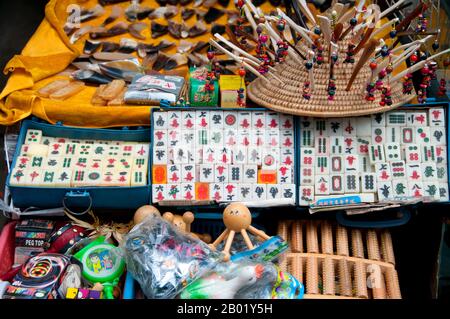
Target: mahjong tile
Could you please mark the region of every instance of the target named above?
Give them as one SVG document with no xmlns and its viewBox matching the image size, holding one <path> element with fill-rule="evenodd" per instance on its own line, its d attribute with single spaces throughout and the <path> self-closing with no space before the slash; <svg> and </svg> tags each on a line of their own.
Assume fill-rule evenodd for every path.
<svg viewBox="0 0 450 319">
<path fill-rule="evenodd" d="M 148 159 L 143 157 L 137 157 L 139 158 L 134 158 L 131 160 L 132 164 L 132 169 L 135 170 L 142 170 L 146 171 L 148 167 Z"/>
<path fill-rule="evenodd" d="M 362 173 L 361 176 L 361 191 L 364 193 L 376 193 L 377 191 L 377 177 L 376 173 Z"/>
<path fill-rule="evenodd" d="M 343 136 L 356 136 L 357 134 L 357 125 L 356 118 L 344 118 L 342 122 L 343 128 Z"/>
<path fill-rule="evenodd" d="M 212 199 L 210 198 L 209 189 L 209 184 L 207 183 L 201 183 L 197 182 L 199 183 L 195 183 L 195 196 L 196 200 L 203 201 Z"/>
<path fill-rule="evenodd" d="M 87 156 L 91 155 L 92 151 L 92 145 L 84 144 L 80 144 L 78 147 L 78 154 L 81 156 Z"/>
<path fill-rule="evenodd" d="M 344 169 L 345 173 L 357 173 L 359 169 L 359 155 L 355 154 L 351 154 L 347 155 L 344 155 Z"/>
<path fill-rule="evenodd" d="M 182 183 L 180 189 L 181 187 L 181 198 L 188 201 L 195 200 L 195 184 L 193 183 Z"/>
<path fill-rule="evenodd" d="M 344 171 L 344 156 L 340 155 L 331 155 L 330 158 L 330 173 L 332 174 L 336 174 L 343 173 Z"/>
<path fill-rule="evenodd" d="M 299 198 L 300 196 L 299 202 L 300 206 L 308 206 L 312 204 L 314 200 L 314 186 L 300 186 L 299 189 Z"/>
<path fill-rule="evenodd" d="M 314 131 L 313 129 L 305 129 L 303 127 L 300 131 L 300 146 L 303 147 L 314 147 L 315 136 Z"/>
<path fill-rule="evenodd" d="M 119 158 L 113 157 L 105 157 L 103 161 L 103 169 L 112 171 L 119 168 Z M 74 165 L 76 166 L 80 166 L 78 164 L 78 158 L 77 158 Z M 86 162 L 86 166 L 89 162 L 89 158 Z M 157 164 L 159 163 L 154 163 Z"/>
<path fill-rule="evenodd" d="M 167 184 L 167 200 L 180 200 L 182 199 L 181 194 L 181 184 Z"/>
<path fill-rule="evenodd" d="M 228 168 L 228 181 L 234 183 L 238 183 L 242 182 L 243 178 L 243 166 L 241 165 L 229 165 Z"/>
<path fill-rule="evenodd" d="M 422 163 L 421 165 L 422 177 L 422 181 L 427 182 L 436 181 L 437 179 L 437 168 L 435 163 L 429 162 L 431 163 Z"/>
<path fill-rule="evenodd" d="M 421 164 L 419 163 L 408 163 L 406 164 L 407 178 L 408 182 L 417 182 L 422 181 L 422 175 Z"/>
<path fill-rule="evenodd" d="M 74 169 L 72 174 L 71 185 L 72 187 L 76 187 L 87 186 L 87 173 L 88 173 L 86 169 L 82 169 L 76 168 L 78 169 Z"/>
<path fill-rule="evenodd" d="M 227 147 L 233 147 L 238 146 L 237 143 L 238 138 L 237 137 L 237 133 L 238 131 L 234 129 L 225 129 L 224 132 L 224 140 L 223 145 Z"/>
<path fill-rule="evenodd" d="M 423 184 L 422 182 L 418 182 L 408 181 L 409 196 L 414 197 L 423 197 L 424 195 L 424 191 Z"/>
<path fill-rule="evenodd" d="M 11 173 L 10 177 L 9 184 L 13 186 L 25 186 L 26 184 L 26 178 L 28 174 L 28 170 L 16 168 L 14 168 Z"/>
<path fill-rule="evenodd" d="M 314 185 L 315 180 L 314 167 L 301 167 L 300 170 L 300 185 Z"/>
<path fill-rule="evenodd" d="M 86 185 L 89 186 L 98 186 L 101 184 L 102 178 L 102 174 L 103 174 L 101 170 L 87 170 L 86 173 Z"/>
<path fill-rule="evenodd" d="M 369 156 L 370 162 L 373 166 L 376 163 L 384 162 L 385 160 L 384 148 L 383 145 L 379 144 L 377 145 L 370 145 L 369 148 Z"/>
<path fill-rule="evenodd" d="M 156 147 L 154 148 L 153 149 L 153 163 L 156 164 L 167 164 L 168 162 L 168 152 L 167 148 L 163 147 Z"/>
<path fill-rule="evenodd" d="M 182 111 L 181 114 L 182 119 L 181 120 L 181 126 L 183 130 L 194 130 L 195 128 L 195 111 Z"/>
<path fill-rule="evenodd" d="M 294 152 L 295 152 L 294 148 L 281 148 L 280 151 L 280 165 L 291 166 L 295 165 L 294 164 Z"/>
<path fill-rule="evenodd" d="M 181 115 L 181 111 L 168 111 L 167 114 L 168 125 L 167 128 L 169 129 L 176 130 L 181 129 L 181 120 L 182 122 Z"/>
<path fill-rule="evenodd" d="M 343 120 L 339 118 L 329 118 L 331 119 L 327 119 L 327 129 L 329 133 L 330 136 L 342 136 L 343 134 L 343 123 L 342 125 Z"/>
<path fill-rule="evenodd" d="M 286 114 L 280 114 L 279 117 L 280 126 L 280 130 L 292 130 L 294 126 L 294 119 L 292 115 Z"/>
<path fill-rule="evenodd" d="M 221 110 L 213 110 L 215 111 L 210 111 L 210 128 L 212 129 L 216 129 L 223 130 L 224 126 L 224 112 Z"/>
<path fill-rule="evenodd" d="M 29 147 L 32 145 L 27 145 L 25 144 L 21 146 L 20 154 L 19 156 L 27 157 L 31 157 L 32 156 L 29 152 Z M 48 148 L 47 151 L 48 153 Z"/>
<path fill-rule="evenodd" d="M 425 112 L 407 112 L 407 126 L 426 127 L 428 124 L 427 117 L 427 113 Z"/>
<path fill-rule="evenodd" d="M 310 117 L 300 117 L 300 128 L 303 129 L 314 129 L 314 118 Z"/>
<path fill-rule="evenodd" d="M 277 184 L 270 184 L 266 185 L 266 198 L 269 200 L 277 199 L 281 198 L 282 193 L 281 192 L 281 185 Z"/>
<path fill-rule="evenodd" d="M 21 156 L 31 156 L 29 157 L 36 156 L 48 156 L 49 148 L 47 145 L 37 144 L 29 144 L 31 145 L 27 145 L 27 148 L 23 147 L 21 151 Z"/>
<path fill-rule="evenodd" d="M 431 198 L 435 200 L 439 200 L 440 198 L 439 187 L 439 183 L 435 181 L 433 182 L 423 182 L 423 193 L 425 197 L 427 197 Z"/>
<path fill-rule="evenodd" d="M 334 174 L 330 175 L 330 194 L 343 194 L 345 190 L 344 189 L 345 180 L 344 178 L 344 174 L 342 174 L 332 175 Z"/>
<path fill-rule="evenodd" d="M 237 146 L 240 147 L 249 147 L 252 143 L 251 134 L 251 130 L 247 129 L 239 129 L 237 133 Z"/>
<path fill-rule="evenodd" d="M 408 183 L 406 179 L 397 179 L 399 180 L 394 180 L 392 181 L 392 185 L 393 189 L 392 189 L 394 197 L 407 197 L 409 196 Z"/>
<path fill-rule="evenodd" d="M 28 129 L 26 134 L 24 143 L 27 144 L 40 144 L 42 139 L 42 131 L 34 129 Z"/>
<path fill-rule="evenodd" d="M 295 201 L 296 197 L 296 188 L 295 184 L 283 184 L 282 186 L 281 184 L 282 193 L 281 198 L 285 199 L 289 199 Z"/>
<path fill-rule="evenodd" d="M 358 138 L 355 136 L 345 136 L 344 139 L 344 154 L 357 154 L 357 142 Z"/>
<path fill-rule="evenodd" d="M 252 200 L 266 200 L 267 198 L 267 188 L 265 184 L 253 184 L 252 189 Z"/>
<path fill-rule="evenodd" d="M 264 147 L 266 144 L 266 131 L 264 130 L 251 130 L 250 133 L 250 145 L 253 147 Z"/>
<path fill-rule="evenodd" d="M 322 137 L 327 136 L 329 136 L 329 133 L 327 127 L 327 120 L 323 119 L 316 118 L 313 122 L 312 129 L 313 127 L 315 137 L 322 136 Z"/>
<path fill-rule="evenodd" d="M 390 127 L 386 127 L 386 143 L 401 143 L 401 129 L 403 128 L 396 126 L 388 126 Z"/>
<path fill-rule="evenodd" d="M 112 141 L 106 140 L 96 140 L 96 143 L 95 144 L 105 145 L 109 145 L 112 144 Z"/>
<path fill-rule="evenodd" d="M 210 127 L 210 112 L 205 110 L 196 110 L 196 118 L 195 122 L 197 130 L 198 129 L 209 129 Z"/>
<path fill-rule="evenodd" d="M 243 165 L 243 174 L 242 179 L 243 183 L 257 183 L 257 177 L 258 177 L 257 173 L 258 173 L 257 165 L 253 165 L 249 164 L 250 165 Z"/>
<path fill-rule="evenodd" d="M 214 182 L 214 178 L 215 170 L 214 164 L 203 164 L 199 165 L 199 173 L 198 171 L 199 177 L 199 181 L 205 183 L 212 183 Z"/>
<path fill-rule="evenodd" d="M 428 110 L 429 122 L 429 126 L 432 127 L 445 127 L 445 113 L 443 108 L 437 108 L 433 107 Z"/>
<path fill-rule="evenodd" d="M 247 148 L 245 147 L 235 147 L 237 148 L 233 148 L 233 153 L 232 151 L 233 157 L 232 162 L 236 164 L 246 164 L 247 162 Z"/>
<path fill-rule="evenodd" d="M 351 174 L 346 173 L 344 176 L 345 180 L 344 181 L 344 185 L 345 193 L 359 193 L 360 191 L 360 182 L 358 174 L 350 173 Z"/>
<path fill-rule="evenodd" d="M 328 156 L 316 156 L 315 161 L 315 173 L 318 174 L 329 174 L 329 161 L 330 157 Z"/>
<path fill-rule="evenodd" d="M 75 158 L 74 168 L 77 169 L 87 169 L 89 163 L 90 157 L 84 156 L 80 156 Z M 117 164 L 118 166 L 118 163 Z"/>
<path fill-rule="evenodd" d="M 357 117 L 355 118 L 356 122 L 356 128 L 357 136 L 370 136 L 371 132 L 371 126 L 372 128 L 371 121 L 372 121 L 370 117 L 368 116 L 360 116 L 362 117 Z"/>
<path fill-rule="evenodd" d="M 153 135 L 154 136 L 153 141 L 153 146 L 156 147 L 167 147 L 168 145 L 168 131 L 166 130 L 160 129 L 158 130 L 154 130 Z"/>
<path fill-rule="evenodd" d="M 279 129 L 280 125 L 280 118 L 278 113 L 269 111 L 265 113 L 266 117 L 266 129 Z"/>
<path fill-rule="evenodd" d="M 16 160 L 15 164 L 15 168 L 18 169 L 22 169 L 20 170 L 31 168 L 32 158 L 24 156 L 19 156 Z M 46 167 L 44 162 L 43 168 L 44 167 Z"/>
<path fill-rule="evenodd" d="M 388 112 L 386 115 L 386 126 L 406 126 L 407 122 L 406 117 L 406 113 L 404 112 Z"/>
<path fill-rule="evenodd" d="M 416 134 L 415 133 L 415 129 L 411 127 L 401 127 L 401 143 L 404 144 L 409 144 L 416 143 L 416 139 L 415 138 Z"/>
<path fill-rule="evenodd" d="M 369 156 L 367 155 L 360 155 L 360 161 L 359 159 L 360 167 L 360 172 L 365 172 L 369 173 L 374 171 L 373 167 L 370 162 Z"/>
<path fill-rule="evenodd" d="M 397 161 L 401 160 L 401 151 L 400 144 L 396 143 L 387 143 L 384 145 L 386 161 L 390 162 L 393 161 Z"/>
<path fill-rule="evenodd" d="M 384 127 L 386 126 L 386 122 L 385 113 L 378 113 L 371 116 L 371 126 L 374 127 Z"/>
<path fill-rule="evenodd" d="M 224 129 L 232 129 L 236 130 L 238 127 L 238 125 L 237 112 L 233 111 L 224 111 Z"/>
<path fill-rule="evenodd" d="M 277 181 L 277 171 L 275 170 L 264 170 L 260 169 L 262 170 L 258 170 L 258 183 L 261 184 L 275 184 Z"/>
<path fill-rule="evenodd" d="M 447 163 L 447 147 L 438 145 L 439 146 L 435 146 L 436 159 L 436 163 L 439 164 Z"/>
<path fill-rule="evenodd" d="M 190 151 L 192 154 L 194 159 L 193 163 L 198 164 L 204 163 L 203 162 L 203 149 L 202 147 L 198 147 L 193 150 L 190 150 Z"/>
<path fill-rule="evenodd" d="M 212 183 L 210 184 L 209 185 L 209 192 L 211 199 L 217 202 L 218 202 L 222 201 L 224 197 L 223 188 L 223 184 L 221 183 Z M 250 190 L 248 192 L 249 195 L 251 195 Z"/>
<path fill-rule="evenodd" d="M 391 164 L 391 168 L 392 178 L 395 179 L 403 179 L 407 178 L 407 174 L 406 165 L 404 161 L 397 161 L 389 163 Z"/>
<path fill-rule="evenodd" d="M 316 156 L 324 156 L 329 155 L 330 151 L 330 142 L 329 137 L 321 136 L 317 136 L 315 140 L 315 152 Z"/>
<path fill-rule="evenodd" d="M 357 137 L 356 140 L 356 150 L 358 155 L 368 155 L 369 153 L 369 147 L 371 139 L 370 137 Z"/>
<path fill-rule="evenodd" d="M 181 138 L 182 138 L 181 130 L 169 129 L 167 132 L 167 143 L 168 147 L 176 147 L 181 146 L 182 142 Z M 207 134 L 202 132 L 209 132 L 206 130 L 199 130 L 197 131 L 196 131 L 198 139 L 199 140 L 196 140 L 197 145 L 206 145 L 208 141 L 207 140 Z M 205 141 L 202 141 L 204 137 Z"/>
<path fill-rule="evenodd" d="M 116 169 L 121 170 L 131 170 L 132 168 L 133 163 L 133 159 L 131 158 L 124 157 L 122 158 L 117 158 L 117 165 Z"/>
<path fill-rule="evenodd" d="M 40 144 L 44 145 L 48 145 L 47 146 L 55 142 L 55 138 L 53 137 L 43 136 L 41 140 Z"/>
<path fill-rule="evenodd" d="M 263 150 L 262 157 L 261 162 L 262 160 L 262 167 L 265 169 L 275 169 L 278 164 L 280 160 L 279 148 L 264 148 Z"/>
<path fill-rule="evenodd" d="M 174 148 L 173 149 L 173 160 L 174 164 L 187 164 L 189 163 L 189 159 L 188 148 L 186 147 L 176 147 Z"/>
<path fill-rule="evenodd" d="M 203 147 L 203 163 L 208 164 L 208 163 L 211 164 L 218 162 L 219 150 L 219 148 L 210 146 L 207 146 Z"/>
<path fill-rule="evenodd" d="M 444 164 L 437 164 L 436 167 L 436 175 L 439 182 L 447 182 L 448 180 L 447 165 L 446 163 Z"/>
<path fill-rule="evenodd" d="M 252 122 L 251 128 L 254 130 L 262 130 L 266 128 L 266 118 L 265 113 L 267 112 L 261 111 L 253 111 L 251 115 L 251 124 Z M 287 125 L 292 124 L 292 119 L 291 122 Z"/>
<path fill-rule="evenodd" d="M 251 112 L 249 111 L 239 111 L 238 114 L 238 129 L 241 130 L 247 130 L 251 129 L 251 124 L 252 119 Z"/>
<path fill-rule="evenodd" d="M 300 157 L 301 161 L 300 164 L 302 167 L 307 166 L 314 166 L 315 162 L 315 150 L 314 148 L 310 148 L 304 147 L 302 148 L 301 149 L 301 153 Z"/>
<path fill-rule="evenodd" d="M 117 145 L 109 145 L 107 146 L 106 147 L 106 151 L 105 156 L 115 157 L 120 156 L 121 156 L 121 146 Z M 80 147 L 79 145 L 78 147 Z"/>
<path fill-rule="evenodd" d="M 191 183 L 196 182 L 196 166 L 193 164 L 183 164 L 185 165 L 181 165 L 181 182 L 184 183 Z"/>
<path fill-rule="evenodd" d="M 236 201 L 237 199 L 238 191 L 237 193 L 238 184 L 232 183 L 225 183 L 223 187 L 224 192 L 224 201 Z"/>
<path fill-rule="evenodd" d="M 435 163 L 437 159 L 436 158 L 436 149 L 434 145 L 421 145 L 421 155 L 422 162 L 433 162 Z"/>
<path fill-rule="evenodd" d="M 279 168 L 278 166 L 277 179 L 277 184 L 290 184 L 293 182 L 292 175 L 293 177 L 292 168 L 289 166 L 280 166 Z"/>
<path fill-rule="evenodd" d="M 118 154 L 122 157 L 133 157 L 134 155 L 134 149 L 135 145 L 131 144 L 123 144 L 122 146 L 121 144 L 120 154 Z"/>
<path fill-rule="evenodd" d="M 155 184 L 167 184 L 168 178 L 167 165 L 153 165 L 152 168 L 152 183 Z"/>
<path fill-rule="evenodd" d="M 99 185 L 109 187 L 115 186 L 118 186 L 118 183 L 116 179 L 116 172 L 113 170 L 103 170 L 102 173 L 102 177 L 101 184 Z"/>
<path fill-rule="evenodd" d="M 167 183 L 174 183 L 172 184 L 181 183 L 182 181 L 182 176 L 181 165 L 177 165 L 176 164 L 172 165 L 167 165 Z"/>
<path fill-rule="evenodd" d="M 62 156 L 64 153 L 64 144 L 58 143 L 52 143 L 48 145 L 49 149 L 48 150 L 48 155 L 46 156 Z"/>
<path fill-rule="evenodd" d="M 46 156 L 32 156 L 31 159 L 30 168 L 40 168 L 44 166 Z"/>
<path fill-rule="evenodd" d="M 344 154 L 344 137 L 342 136 L 331 136 L 329 137 L 330 143 L 330 154 L 335 155 L 340 155 Z"/>
<path fill-rule="evenodd" d="M 449 201 L 448 183 L 439 183 L 439 189 L 440 201 L 443 202 Z"/>
<path fill-rule="evenodd" d="M 75 167 L 76 162 L 77 158 L 73 157 L 63 157 L 59 159 L 60 161 L 60 168 L 65 169 L 70 169 Z M 48 158 L 49 160 L 52 158 Z M 48 162 L 47 163 L 48 165 Z"/>
<path fill-rule="evenodd" d="M 224 183 L 233 182 L 229 180 L 229 165 L 223 164 L 215 164 L 214 167 L 214 182 L 217 183 Z"/>
<path fill-rule="evenodd" d="M 152 187 L 152 202 L 155 203 L 165 200 L 167 200 L 167 185 L 157 184 L 153 184 Z"/>
<path fill-rule="evenodd" d="M 373 127 L 372 130 L 372 144 L 376 145 L 380 144 L 384 144 L 386 139 L 386 128 L 384 127 Z"/>
<path fill-rule="evenodd" d="M 390 182 L 378 182 L 377 184 L 377 188 L 378 200 L 381 201 L 388 200 L 392 198 L 394 196 L 392 188 L 392 183 Z"/>
<path fill-rule="evenodd" d="M 427 144 L 425 145 L 430 144 L 431 140 L 431 135 L 430 128 L 428 127 L 417 127 L 415 130 L 415 139 L 417 144 L 422 145 Z"/>
<path fill-rule="evenodd" d="M 408 144 L 405 149 L 405 159 L 407 163 L 420 163 L 421 161 L 421 153 L 420 146 L 417 144 Z"/>
<path fill-rule="evenodd" d="M 54 184 L 54 187 L 70 187 L 71 185 L 72 170 L 70 169 L 62 169 L 56 171 L 56 176 Z"/>
<path fill-rule="evenodd" d="M 265 133 L 265 141 L 264 146 L 268 147 L 272 147 L 272 148 L 281 146 L 280 145 L 280 131 L 275 129 L 270 129 L 272 130 L 266 130 Z"/>
<path fill-rule="evenodd" d="M 315 175 L 315 181 L 314 185 L 315 189 L 315 195 L 329 195 L 330 193 L 330 180 L 329 175 Z"/>
<path fill-rule="evenodd" d="M 390 163 L 376 163 L 375 166 L 375 172 L 377 175 L 377 181 L 382 182 L 384 182 L 391 181 L 392 177 L 392 173 Z"/>
<path fill-rule="evenodd" d="M 88 139 L 89 140 L 84 140 L 83 139 L 82 144 L 89 144 L 91 145 L 96 144 L 96 140 Z"/>
<path fill-rule="evenodd" d="M 168 127 L 168 116 L 167 118 L 168 113 L 166 112 L 154 112 L 153 115 L 153 125 L 155 129 L 167 129 Z"/>
<path fill-rule="evenodd" d="M 247 161 L 250 165 L 251 164 L 261 165 L 262 161 L 262 149 L 258 147 L 252 147 L 248 149 L 247 156 Z"/>
<path fill-rule="evenodd" d="M 430 130 L 431 145 L 446 145 L 446 141 L 447 137 L 446 135 L 446 131 L 445 127 L 431 127 Z"/>
<path fill-rule="evenodd" d="M 99 157 L 90 157 L 88 159 L 86 168 L 89 169 L 97 170 L 101 170 L 104 168 L 104 164 L 105 162 L 103 158 Z"/>
<path fill-rule="evenodd" d="M 147 184 L 147 174 L 148 174 L 146 170 L 142 170 L 136 169 L 138 170 L 132 170 L 131 173 L 131 177 L 130 186 L 134 187 L 139 186 L 146 186 Z"/>
<path fill-rule="evenodd" d="M 224 134 L 223 130 L 217 129 L 212 129 L 209 135 L 209 143 L 207 144 L 214 146 L 223 146 L 224 140 Z M 188 136 L 192 135 L 192 139 L 194 136 L 194 134 L 193 133 L 189 133 Z M 183 133 L 183 137 L 185 135 L 184 131 Z M 184 142 L 186 141 L 183 138 Z"/>
<path fill-rule="evenodd" d="M 221 147 L 216 150 L 215 158 L 216 156 L 216 163 L 227 164 L 232 164 L 233 155 L 232 153 L 232 149 L 227 147 Z"/>
<path fill-rule="evenodd" d="M 294 146 L 294 137 L 293 130 L 283 130 L 281 131 L 280 132 L 280 141 L 279 146 L 282 148 L 293 148 Z"/>
</svg>

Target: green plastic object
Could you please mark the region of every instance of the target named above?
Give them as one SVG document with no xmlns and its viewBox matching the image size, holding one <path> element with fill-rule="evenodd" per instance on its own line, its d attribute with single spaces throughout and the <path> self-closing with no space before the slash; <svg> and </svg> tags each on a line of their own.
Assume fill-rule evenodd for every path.
<svg viewBox="0 0 450 319">
<path fill-rule="evenodd" d="M 219 84 L 217 80 L 213 81 L 212 84 L 214 87 L 213 91 L 205 91 L 206 77 L 206 72 L 210 69 L 208 65 L 207 67 L 198 67 L 200 68 L 191 67 L 190 69 L 189 86 L 190 90 L 189 94 L 190 106 L 195 107 L 214 106 L 218 106 L 219 94 Z"/>
<path fill-rule="evenodd" d="M 82 263 L 83 267 L 83 277 L 93 284 L 96 283 L 101 283 L 104 287 L 104 295 L 106 299 L 114 299 L 113 294 L 114 286 L 118 284 L 119 280 L 125 269 L 125 260 L 116 254 L 110 252 L 117 247 L 106 242 L 104 236 L 99 236 L 99 237 L 74 255 L 74 257 Z"/>
</svg>

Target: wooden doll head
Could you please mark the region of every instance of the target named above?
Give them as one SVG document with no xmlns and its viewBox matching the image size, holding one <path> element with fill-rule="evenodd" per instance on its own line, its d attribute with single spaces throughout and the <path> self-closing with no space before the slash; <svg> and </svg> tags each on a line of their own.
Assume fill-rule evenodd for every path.
<svg viewBox="0 0 450 319">
<path fill-rule="evenodd" d="M 178 229 L 186 232 L 190 232 L 190 226 L 191 224 L 194 220 L 194 215 L 193 213 L 188 211 L 189 212 L 185 212 L 182 216 L 168 212 L 164 213 L 162 217 L 166 220 L 171 223 Z"/>
<path fill-rule="evenodd" d="M 138 224 L 142 222 L 147 216 L 152 215 L 157 216 L 161 216 L 161 215 L 158 209 L 155 207 L 151 205 L 145 205 L 139 208 L 138 208 L 134 215 L 134 219 L 133 217 L 134 224 Z"/>
<path fill-rule="evenodd" d="M 232 230 L 239 233 L 242 229 L 247 229 L 251 224 L 252 219 L 251 214 L 249 210 L 246 206 L 241 203 L 233 203 L 228 205 L 225 209 L 223 213 L 223 221 L 227 229 Z"/>
</svg>

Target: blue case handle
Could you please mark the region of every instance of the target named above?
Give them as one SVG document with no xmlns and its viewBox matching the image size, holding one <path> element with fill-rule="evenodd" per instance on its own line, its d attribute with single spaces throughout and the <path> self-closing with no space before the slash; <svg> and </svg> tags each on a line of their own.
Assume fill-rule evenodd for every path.
<svg viewBox="0 0 450 319">
<path fill-rule="evenodd" d="M 65 194 L 65 195 L 62 201 L 63 206 L 70 214 L 75 215 L 79 215 L 77 216 L 83 215 L 87 213 L 91 210 L 93 201 L 91 195 L 86 191 L 70 191 Z M 89 202 L 87 209 L 81 212 L 75 212 L 68 208 L 66 201 L 68 199 L 74 199 L 78 200 L 88 198 Z"/>
<path fill-rule="evenodd" d="M 356 221 L 349 219 L 345 212 L 336 212 L 336 219 L 339 224 L 343 226 L 354 228 L 387 228 L 401 226 L 409 222 L 411 218 L 411 214 L 408 210 L 404 209 L 399 211 L 402 215 L 399 219 L 395 219 L 376 221 Z"/>
</svg>

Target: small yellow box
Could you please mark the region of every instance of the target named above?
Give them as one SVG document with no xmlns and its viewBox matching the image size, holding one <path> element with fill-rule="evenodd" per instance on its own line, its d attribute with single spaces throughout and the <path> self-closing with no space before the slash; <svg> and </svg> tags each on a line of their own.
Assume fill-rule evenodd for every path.
<svg viewBox="0 0 450 319">
<path fill-rule="evenodd" d="M 241 107 L 237 103 L 238 91 L 241 87 L 244 88 L 244 104 L 245 106 L 246 92 L 245 81 L 241 77 L 237 75 L 221 75 L 219 79 L 219 83 L 221 99 L 221 107 L 226 108 L 230 108 Z"/>
</svg>

